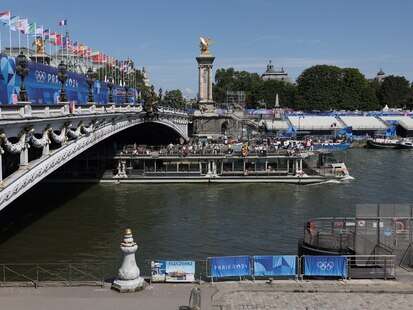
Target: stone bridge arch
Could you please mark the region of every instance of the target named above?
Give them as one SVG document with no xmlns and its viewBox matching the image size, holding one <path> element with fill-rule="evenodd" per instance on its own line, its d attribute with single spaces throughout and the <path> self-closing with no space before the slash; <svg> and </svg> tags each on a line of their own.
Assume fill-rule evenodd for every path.
<svg viewBox="0 0 413 310">
<path fill-rule="evenodd" d="M 91 121 L 86 127 L 86 123 L 80 122 L 77 128 L 61 127 L 57 133 L 53 129 L 48 127 L 47 119 L 44 123 L 44 128 L 42 131 L 42 136 L 38 138 L 25 129 L 20 134 L 16 143 L 10 142 L 4 129 L 0 137 L 0 170 L 1 172 L 1 156 L 7 156 L 8 153 L 15 154 L 20 154 L 20 168 L 9 176 L 3 180 L 0 174 L 0 211 L 46 177 L 85 151 L 110 137 L 129 129 L 145 123 L 153 123 L 168 127 L 186 140 L 188 139 L 188 115 L 182 115 L 160 114 L 152 118 L 147 118 L 145 114 L 124 114 Z M 32 161 L 28 162 L 28 151 L 29 147 L 43 148 L 43 153 L 41 157 Z M 59 143 L 60 147 L 54 150 L 49 149 L 50 142 Z M 76 123 L 73 118 L 71 123 Z M 12 129 L 17 132 L 16 128 Z"/>
</svg>

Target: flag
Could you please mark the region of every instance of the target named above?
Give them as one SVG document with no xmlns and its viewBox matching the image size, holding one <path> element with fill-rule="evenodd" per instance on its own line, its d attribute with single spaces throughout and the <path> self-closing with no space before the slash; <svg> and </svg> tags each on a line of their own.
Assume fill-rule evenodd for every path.
<svg viewBox="0 0 413 310">
<path fill-rule="evenodd" d="M 59 26 L 67 26 L 67 19 L 62 19 L 64 20 L 60 20 L 58 23 Z"/>
<path fill-rule="evenodd" d="M 41 27 L 37 27 L 35 33 L 36 37 L 37 36 L 43 37 L 44 30 L 42 25 Z"/>
<path fill-rule="evenodd" d="M 43 34 L 45 40 L 48 40 L 50 37 L 50 29 L 44 29 Z"/>
<path fill-rule="evenodd" d="M 56 34 L 57 33 L 53 32 L 49 34 L 48 37 L 48 38 L 50 42 L 50 44 L 56 45 Z"/>
<path fill-rule="evenodd" d="M 56 41 L 55 45 L 60 46 L 62 46 L 62 35 L 60 34 L 56 34 Z"/>
<path fill-rule="evenodd" d="M 11 17 L 11 12 L 9 11 L 3 11 L 5 12 L 0 12 L 0 22 L 1 22 L 6 25 L 8 25 L 10 21 Z"/>
<path fill-rule="evenodd" d="M 17 30 L 17 25 L 19 21 L 19 17 L 17 16 L 13 16 L 12 18 L 11 16 L 10 23 L 10 29 L 13 31 L 17 31 L 18 29 Z"/>
<path fill-rule="evenodd" d="M 28 29 L 27 33 L 31 35 L 35 35 L 36 33 L 37 26 L 36 23 L 32 22 L 34 23 L 30 23 L 28 26 Z"/>
<path fill-rule="evenodd" d="M 29 26 L 28 19 L 19 19 L 16 24 L 16 26 L 15 26 L 17 30 L 24 34 L 28 34 L 29 28 Z"/>
<path fill-rule="evenodd" d="M 56 46 L 62 46 L 62 35 L 58 34 L 54 32 L 50 34 L 49 39 L 50 43 Z"/>
</svg>

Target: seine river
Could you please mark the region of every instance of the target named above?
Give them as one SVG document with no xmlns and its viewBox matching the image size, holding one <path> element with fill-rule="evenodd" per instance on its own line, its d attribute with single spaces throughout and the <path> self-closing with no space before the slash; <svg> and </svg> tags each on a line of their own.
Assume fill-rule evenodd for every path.
<svg viewBox="0 0 413 310">
<path fill-rule="evenodd" d="M 356 203 L 413 203 L 413 180 L 412 176 L 413 152 L 409 151 L 353 149 L 345 154 L 346 161 L 355 180 L 346 184 L 325 184 L 308 186 L 259 184 L 243 185 L 133 185 L 99 184 L 91 185 L 57 184 L 42 184 L 27 194 L 10 208 L 16 210 L 2 215 L 0 254 L 0 263 L 83 262 L 109 262 L 120 258 L 119 244 L 124 228 L 131 227 L 139 247 L 137 256 L 140 263 L 148 259 L 159 258 L 182 259 L 199 259 L 215 255 L 296 254 L 298 241 L 302 236 L 305 223 L 309 218 L 335 216 L 354 216 Z"/>
</svg>

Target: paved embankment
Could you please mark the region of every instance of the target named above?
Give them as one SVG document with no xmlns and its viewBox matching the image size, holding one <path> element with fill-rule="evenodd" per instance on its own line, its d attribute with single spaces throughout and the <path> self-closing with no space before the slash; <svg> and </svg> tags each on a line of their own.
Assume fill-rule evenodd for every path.
<svg viewBox="0 0 413 310">
<path fill-rule="evenodd" d="M 264 282 L 220 283 L 213 285 L 218 290 L 213 296 L 213 309 L 221 310 L 262 309 L 379 309 L 411 309 L 413 304 L 413 282 L 388 281 L 378 280 L 356 280 L 334 281 L 298 281 L 289 280 L 285 281 L 274 281 L 271 285 Z"/>
<path fill-rule="evenodd" d="M 317 280 L 306 281 L 284 280 L 278 280 L 269 285 L 264 281 L 223 282 L 217 283 L 204 283 L 200 285 L 202 294 L 202 310 L 211 309 L 215 310 L 272 309 L 393 309 L 401 310 L 411 309 L 413 302 L 413 281 L 409 278 L 399 281 L 365 280 L 327 281 Z M 6 287 L 0 288 L 0 309 L 15 310 L 25 309 L 34 310 L 58 309 L 63 310 L 110 310 L 115 309 L 130 310 L 152 310 L 177 309 L 181 305 L 188 305 L 190 291 L 196 285 L 188 284 L 157 284 L 149 286 L 143 291 L 131 294 L 120 294 L 111 290 L 109 286 L 101 287 L 42 287 L 38 288 Z"/>
</svg>

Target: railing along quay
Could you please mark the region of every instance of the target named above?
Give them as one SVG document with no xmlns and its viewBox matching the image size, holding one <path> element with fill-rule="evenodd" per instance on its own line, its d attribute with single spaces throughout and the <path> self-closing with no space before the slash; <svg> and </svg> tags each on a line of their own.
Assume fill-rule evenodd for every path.
<svg viewBox="0 0 413 310">
<path fill-rule="evenodd" d="M 31 264 L 0 264 L 0 287 L 31 286 L 35 288 L 43 286 L 103 286 L 107 283 L 111 283 L 116 275 L 116 269 L 117 263 L 53 263 Z M 396 270 L 395 255 L 343 255 L 339 257 L 345 258 L 348 272 L 345 278 L 350 279 L 380 279 L 387 280 L 396 278 Z M 195 259 L 195 282 L 211 281 L 210 266 L 208 260 L 202 259 Z M 316 256 L 303 255 L 305 256 L 295 256 L 296 266 L 296 271 L 292 276 L 298 280 L 308 279 L 312 277 L 305 268 L 305 261 L 307 257 L 318 257 Z M 140 266 L 141 268 L 141 275 L 148 275 L 143 277 L 151 284 L 151 261 L 156 261 L 159 259 L 146 259 L 144 264 Z M 240 277 L 234 277 L 240 280 L 245 279 L 256 280 L 254 274 L 251 270 L 251 275 Z M 320 258 L 327 262 L 337 256 L 320 256 Z M 260 278 L 275 278 L 271 276 L 257 277 Z"/>
<path fill-rule="evenodd" d="M 110 278 L 109 267 L 107 264 L 92 263 L 44 263 L 42 264 L 0 264 L 0 286 L 31 286 L 35 287 L 52 285 L 63 286 L 103 286 L 106 280 Z"/>
</svg>

